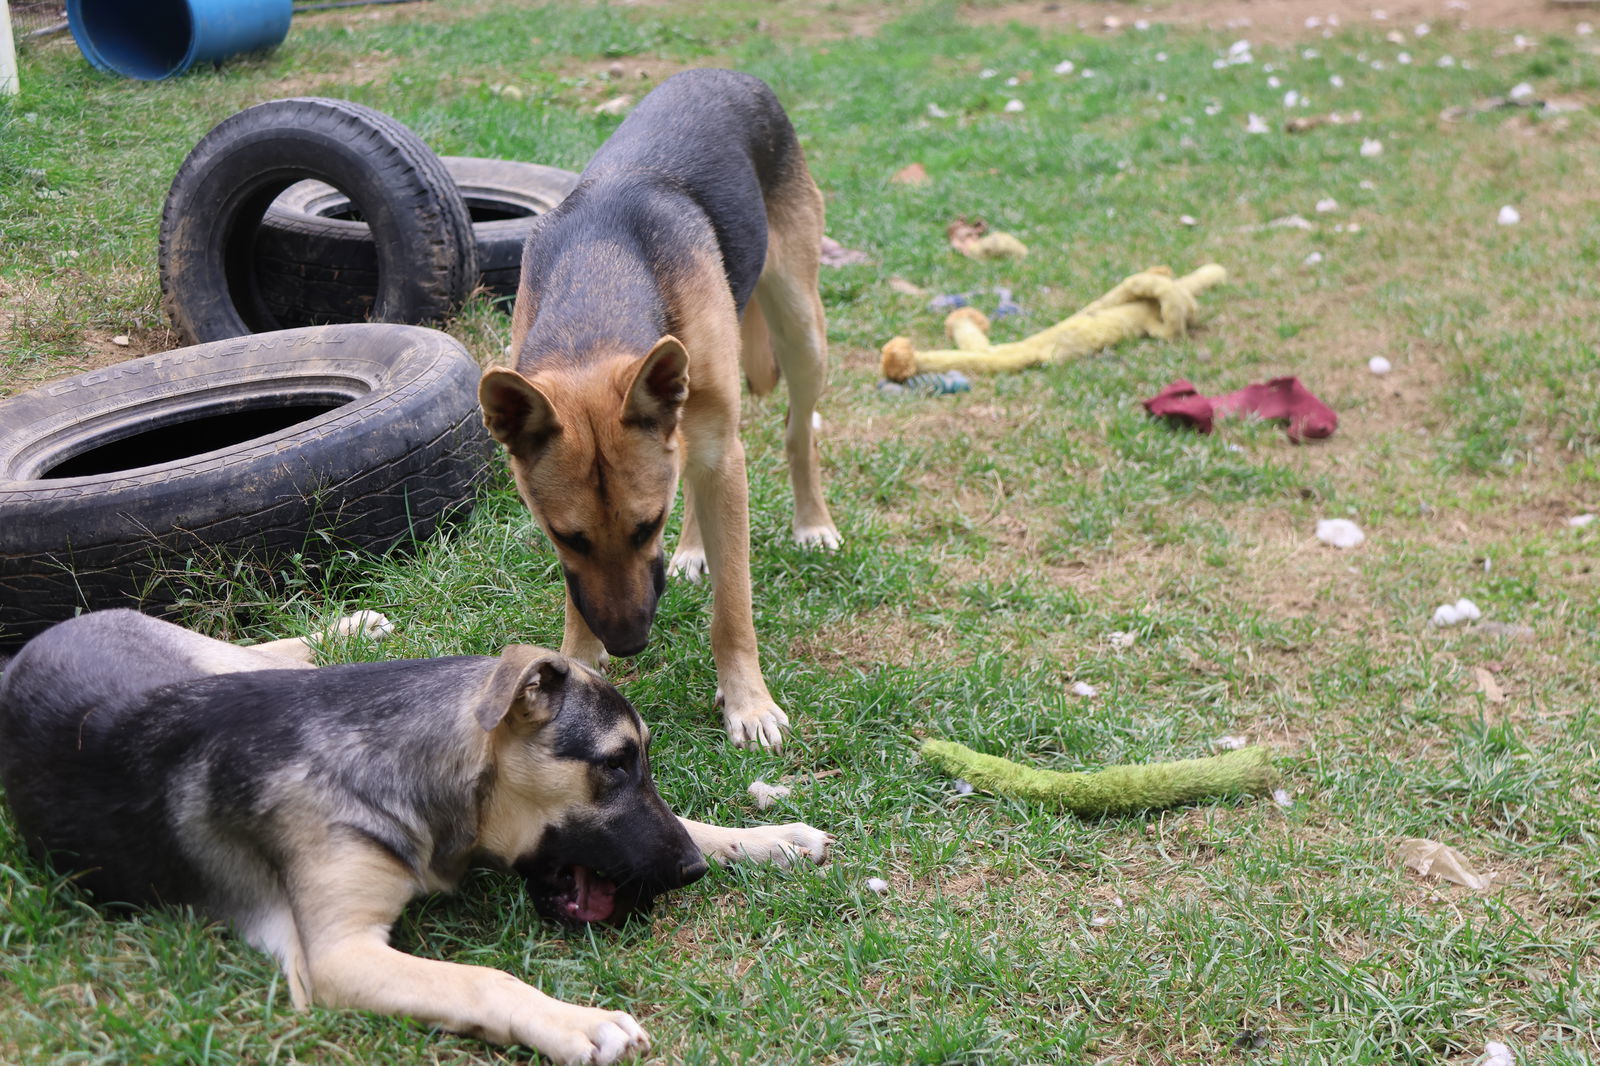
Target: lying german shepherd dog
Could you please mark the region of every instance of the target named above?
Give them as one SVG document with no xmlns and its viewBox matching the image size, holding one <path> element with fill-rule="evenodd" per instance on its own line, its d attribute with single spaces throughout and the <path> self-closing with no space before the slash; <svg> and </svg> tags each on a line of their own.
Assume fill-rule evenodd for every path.
<svg viewBox="0 0 1600 1066">
<path fill-rule="evenodd" d="M 628 657 L 644 649 L 666 577 L 661 535 L 681 473 L 685 484 L 684 529 L 670 569 L 694 580 L 709 567 L 714 595 L 711 641 L 726 728 L 734 744 L 778 748 L 789 720 L 770 695 L 761 672 L 752 617 L 747 482 L 740 434 L 741 364 L 755 392 L 771 390 L 781 369 L 790 391 L 785 444 L 795 505 L 793 533 L 799 543 L 837 549 L 840 539 L 823 497 L 812 415 L 825 381 L 826 336 L 817 282 L 824 206 L 787 115 L 768 86 L 748 75 L 710 69 L 679 73 L 648 95 L 593 157 L 572 194 L 535 223 L 524 250 L 512 329 L 513 368 L 493 367 L 481 378 L 480 399 L 489 431 L 506 447 L 519 493 L 555 545 L 568 589 L 562 651 L 598 667 L 606 654 Z"/>
<path fill-rule="evenodd" d="M 409 898 L 454 886 L 472 860 L 487 859 L 520 872 L 542 916 L 573 922 L 617 921 L 707 872 L 702 852 L 656 791 L 648 758 L 649 732 L 625 697 L 594 671 L 553 651 L 514 645 L 497 657 L 461 657 L 312 667 L 305 639 L 239 648 L 124 609 L 64 621 L 31 640 L 0 675 L 0 778 L 23 838 L 104 902 L 185 904 L 234 926 L 248 942 L 278 958 L 296 1008 L 313 1003 L 402 1015 L 495 1042 L 525 1044 L 559 1062 L 608 1063 L 649 1043 L 629 1014 L 568 1005 L 498 970 L 416 958 L 389 947 L 387 932 Z M 799 823 L 745 830 L 698 826 L 718 860 L 824 858 L 827 836 Z"/>
</svg>

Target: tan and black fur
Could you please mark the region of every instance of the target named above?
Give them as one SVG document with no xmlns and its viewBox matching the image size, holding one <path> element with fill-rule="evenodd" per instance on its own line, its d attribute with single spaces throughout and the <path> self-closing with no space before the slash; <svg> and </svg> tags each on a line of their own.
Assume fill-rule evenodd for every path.
<svg viewBox="0 0 1600 1066">
<path fill-rule="evenodd" d="M 686 517 L 670 571 L 696 579 L 709 568 L 714 594 L 711 640 L 727 731 L 735 744 L 778 747 L 789 723 L 764 684 L 752 618 L 747 487 L 740 429 L 741 369 L 757 392 L 772 388 L 780 369 L 790 392 L 785 444 L 795 502 L 794 534 L 799 543 L 836 549 L 840 538 L 823 498 L 812 416 L 825 380 L 825 322 L 817 286 L 824 205 L 789 121 L 769 87 L 754 77 L 723 70 L 692 70 L 669 79 L 647 96 L 596 154 L 569 197 L 537 222 L 526 244 L 513 320 L 513 367 L 491 367 L 479 386 L 487 427 L 506 448 L 520 494 L 556 546 L 568 589 L 563 652 L 593 664 L 643 650 L 667 573 L 661 535 L 682 474 Z"/>
<path fill-rule="evenodd" d="M 665 806 L 650 776 L 648 729 L 621 694 L 592 669 L 550 650 L 514 645 L 500 655 L 367 663 L 311 669 L 305 640 L 239 648 L 124 609 L 91 613 L 53 627 L 31 640 L 0 675 L 0 777 L 22 838 L 104 903 L 191 905 L 279 959 L 295 1006 L 349 1007 L 401 1015 L 496 1042 L 528 1045 L 559 1062 L 610 1062 L 649 1043 L 629 1014 L 561 1003 L 502 971 L 413 957 L 388 946 L 388 929 L 411 897 L 452 887 L 472 861 L 489 861 L 520 872 L 541 914 L 566 921 L 614 921 L 704 874 L 708 866 L 686 827 L 715 843 L 711 859 L 823 857 L 828 838 L 804 825 L 738 830 L 683 823 Z"/>
</svg>

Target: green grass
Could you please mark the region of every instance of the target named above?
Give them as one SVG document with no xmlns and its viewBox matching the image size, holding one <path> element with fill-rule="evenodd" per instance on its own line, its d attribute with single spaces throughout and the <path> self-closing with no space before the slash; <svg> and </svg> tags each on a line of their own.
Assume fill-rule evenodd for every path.
<svg viewBox="0 0 1600 1066">
<path fill-rule="evenodd" d="M 838 835 L 833 861 L 816 871 L 719 871 L 623 932 L 572 936 L 537 921 L 514 879 L 488 870 L 406 912 L 394 935 L 405 950 L 524 974 L 552 995 L 635 1012 L 664 1062 L 1059 1063 L 1104 1062 L 1469 1063 L 1499 1039 L 1524 1063 L 1591 1064 L 1600 1054 L 1600 596 L 1600 533 L 1563 520 L 1600 504 L 1599 62 L 1581 38 L 1539 38 L 1531 52 L 1505 49 L 1509 33 L 1435 30 L 1400 67 L 1394 46 L 1363 30 L 1255 51 L 1255 64 L 1214 69 L 1231 37 L 1162 29 L 1092 36 L 1015 24 L 975 26 L 951 3 L 524 8 L 442 0 L 380 16 L 299 18 L 284 48 L 167 83 L 142 85 L 95 75 L 66 43 L 24 53 L 23 96 L 0 110 L 0 392 L 69 372 L 122 332 L 137 355 L 171 345 L 160 316 L 153 247 L 165 185 L 194 141 L 237 107 L 286 94 L 347 96 L 398 116 L 440 151 L 580 166 L 618 121 L 592 109 L 617 91 L 643 91 L 631 68 L 726 63 L 767 78 L 787 103 L 829 204 L 829 233 L 875 262 L 824 272 L 835 371 L 825 407 L 828 490 L 846 547 L 825 558 L 790 545 L 777 403 L 747 409 L 758 628 L 769 682 L 798 727 L 783 755 L 732 751 L 713 712 L 706 588 L 669 586 L 650 649 L 612 672 L 655 729 L 658 783 L 675 810 L 708 821 L 804 820 Z M 351 1012 L 295 1013 L 266 958 L 182 914 L 102 915 L 29 857 L 0 819 L 0 1061 L 68 1063 L 514 1062 L 526 1055 Z M 237 640 L 297 633 L 356 606 L 384 609 L 402 632 L 362 658 L 493 652 L 506 641 L 560 642 L 560 570 L 501 475 L 467 526 L 403 559 L 353 559 L 293 574 L 287 587 L 197 582 L 191 624 Z M 1046 327 L 1142 266 L 1229 267 L 1190 340 L 1132 344 L 1072 364 L 980 382 L 960 398 L 892 398 L 875 391 L 877 346 L 896 333 L 935 343 L 940 316 L 886 285 L 897 274 L 938 293 L 1010 287 L 1026 313 L 996 326 L 997 341 Z M 1001 798 L 960 795 L 913 754 L 924 734 L 1061 769 L 1202 755 L 1225 733 L 1271 744 L 1294 805 L 1252 799 L 1089 823 Z M 1135 401 L 1180 376 L 1218 392 L 1281 373 L 1296 373 L 1343 418 L 1330 442 L 1295 449 L 1276 427 L 1234 423 L 1203 439 L 1148 420 Z M 1395 845 L 1409 835 L 1445 840 L 1503 884 L 1482 895 L 1404 872 Z M 1033 249 L 1020 264 L 975 264 L 945 248 L 943 226 L 957 214 L 979 215 Z M 1446 124 L 1439 113 L 1522 82 L 1584 104 L 1566 116 L 1491 111 Z M 1533 626 L 1531 641 L 1427 626 L 1433 606 L 1470 595 L 1490 619 Z M 1289 88 L 1362 121 L 1291 136 L 1277 131 Z M 480 304 L 451 327 L 485 361 L 505 344 L 506 320 Z M 744 793 L 751 779 L 829 770 L 762 815 Z M 1355 517 L 1370 540 L 1347 554 L 1314 542 L 1316 518 Z M 1494 667 L 1509 700 L 1486 702 L 1471 669 Z M 853 15 L 878 11 L 875 35 L 835 35 Z M 922 188 L 887 181 L 912 160 L 933 176 Z M 1502 202 L 1519 206 L 1520 226 L 1494 225 Z M 1293 213 L 1316 229 L 1258 228 Z M 1395 363 L 1387 379 L 1365 372 L 1374 353 Z M 630 70 L 622 87 L 599 76 L 613 60 Z M 1095 77 L 1051 73 L 1063 58 Z M 1251 111 L 1276 130 L 1246 134 Z"/>
</svg>

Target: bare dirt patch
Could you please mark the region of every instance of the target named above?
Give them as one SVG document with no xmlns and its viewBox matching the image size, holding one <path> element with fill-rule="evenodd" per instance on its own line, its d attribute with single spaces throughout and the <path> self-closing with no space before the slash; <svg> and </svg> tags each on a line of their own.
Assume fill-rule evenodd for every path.
<svg viewBox="0 0 1600 1066">
<path fill-rule="evenodd" d="M 1481 28 L 1543 32 L 1572 32 L 1580 22 L 1600 20 L 1600 11 L 1579 6 L 1556 6 L 1524 0 L 1257 0 L 1176 0 L 1172 2 L 1126 3 L 1046 0 L 967 9 L 964 16 L 973 23 L 988 25 L 1013 22 L 1049 28 L 1123 33 L 1139 20 L 1179 28 L 1237 32 L 1248 31 L 1252 38 L 1279 42 L 1309 39 L 1355 27 L 1384 31 L 1397 28 L 1409 30 L 1422 22 L 1434 27 Z"/>
</svg>

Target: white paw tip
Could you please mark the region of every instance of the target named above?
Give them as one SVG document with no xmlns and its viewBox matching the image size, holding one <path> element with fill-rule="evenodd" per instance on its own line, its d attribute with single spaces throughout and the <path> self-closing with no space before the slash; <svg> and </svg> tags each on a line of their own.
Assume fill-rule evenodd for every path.
<svg viewBox="0 0 1600 1066">
<path fill-rule="evenodd" d="M 615 1060 L 628 1046 L 629 1038 L 618 1025 L 607 1021 L 597 1028 L 593 1037 L 597 1050 L 596 1060 L 600 1062 L 609 1062 Z"/>
</svg>

